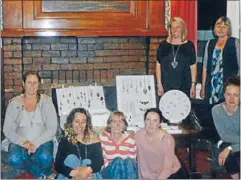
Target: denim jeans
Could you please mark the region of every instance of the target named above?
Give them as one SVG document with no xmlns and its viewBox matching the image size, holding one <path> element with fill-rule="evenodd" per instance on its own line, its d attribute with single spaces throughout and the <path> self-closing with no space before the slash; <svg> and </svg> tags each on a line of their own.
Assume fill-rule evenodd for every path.
<svg viewBox="0 0 241 180">
<path fill-rule="evenodd" d="M 112 160 L 112 161 L 106 168 L 102 169 L 101 174 L 104 179 L 138 179 L 138 169 L 137 164 L 135 160 L 129 158 L 123 159 L 119 157 L 117 157 Z"/>
<path fill-rule="evenodd" d="M 10 163 L 13 167 L 25 170 L 29 172 L 37 178 L 39 178 L 44 175 L 47 176 L 51 175 L 53 172 L 52 166 L 53 164 L 53 143 L 54 142 L 50 141 L 43 144 L 37 149 L 35 153 L 31 153 L 29 156 L 27 149 L 24 148 L 16 144 L 11 143 L 9 146 L 9 159 Z"/>
<path fill-rule="evenodd" d="M 67 156 L 64 162 L 65 165 L 73 169 L 75 169 L 80 166 L 87 166 L 91 164 L 91 160 L 89 159 L 82 159 L 84 160 L 79 159 L 76 155 L 72 154 L 71 154 Z M 99 174 L 101 173 L 94 173 L 93 175 L 93 179 L 102 179 L 101 175 Z M 60 173 L 57 178 L 58 179 L 68 179 L 68 178 L 64 176 L 64 175 Z"/>
</svg>

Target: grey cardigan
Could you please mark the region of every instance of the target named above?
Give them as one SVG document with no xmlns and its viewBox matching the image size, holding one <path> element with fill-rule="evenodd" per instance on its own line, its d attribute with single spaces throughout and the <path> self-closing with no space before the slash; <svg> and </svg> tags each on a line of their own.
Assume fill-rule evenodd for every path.
<svg viewBox="0 0 241 180">
<path fill-rule="evenodd" d="M 5 119 L 3 129 L 4 134 L 7 139 L 12 143 L 17 144 L 23 147 L 23 143 L 28 140 L 27 139 L 16 132 L 19 126 L 23 114 L 22 111 L 24 107 L 21 101 L 21 98 L 22 97 L 18 96 L 11 99 L 6 111 Z M 40 101 L 38 105 L 40 109 L 42 118 L 44 120 L 45 128 L 46 128 L 44 133 L 38 137 L 31 142 L 32 143 L 38 148 L 40 145 L 44 143 L 52 140 L 56 133 L 57 129 L 57 116 L 56 111 L 52 102 L 52 100 L 49 96 L 42 94 L 41 95 Z"/>
</svg>

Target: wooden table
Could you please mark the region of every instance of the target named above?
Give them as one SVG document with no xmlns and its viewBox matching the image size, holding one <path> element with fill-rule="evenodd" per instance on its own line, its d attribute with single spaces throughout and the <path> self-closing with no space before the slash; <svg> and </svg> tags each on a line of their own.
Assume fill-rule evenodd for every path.
<svg viewBox="0 0 241 180">
<path fill-rule="evenodd" d="M 190 127 L 192 126 L 186 125 L 181 125 L 180 124 L 179 129 L 182 129 L 182 132 L 180 133 L 171 134 L 174 138 L 176 142 L 176 148 L 188 148 L 189 152 L 189 157 L 190 173 L 192 172 L 196 172 L 196 165 L 195 152 L 194 148 L 195 144 L 194 145 L 195 141 L 194 140 L 198 138 L 201 131 L 195 130 Z"/>
</svg>

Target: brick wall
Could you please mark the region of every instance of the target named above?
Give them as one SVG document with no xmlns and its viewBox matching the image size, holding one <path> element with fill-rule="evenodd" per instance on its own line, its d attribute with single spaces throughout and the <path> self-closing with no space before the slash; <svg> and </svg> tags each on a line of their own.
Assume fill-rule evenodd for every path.
<svg viewBox="0 0 241 180">
<path fill-rule="evenodd" d="M 22 92 L 22 75 L 25 71 L 32 70 L 39 71 L 40 75 L 44 82 L 42 87 L 48 95 L 51 86 L 58 86 L 63 84 L 80 85 L 87 85 L 95 83 L 99 85 L 115 85 L 115 75 L 132 75 L 147 74 L 154 74 L 155 70 L 156 52 L 159 42 L 164 38 L 152 37 L 154 38 L 140 37 L 76 37 L 25 37 L 23 38 L 3 38 L 4 84 L 5 93 L 4 96 L 5 105 L 7 105 L 8 100 Z"/>
</svg>

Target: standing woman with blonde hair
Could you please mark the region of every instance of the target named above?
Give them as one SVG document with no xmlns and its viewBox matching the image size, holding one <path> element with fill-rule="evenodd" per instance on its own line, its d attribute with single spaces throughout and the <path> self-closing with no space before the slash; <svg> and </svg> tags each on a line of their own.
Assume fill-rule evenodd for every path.
<svg viewBox="0 0 241 180">
<path fill-rule="evenodd" d="M 173 17 L 168 24 L 168 36 L 166 40 L 162 41 L 159 45 L 157 52 L 156 73 L 157 84 L 158 90 L 158 95 L 161 96 L 166 92 L 173 89 L 179 90 L 185 93 L 188 97 L 195 98 L 195 90 L 197 71 L 196 59 L 196 55 L 195 48 L 193 42 L 187 40 L 187 32 L 188 32 L 185 21 L 179 17 Z"/>
<path fill-rule="evenodd" d="M 239 73 L 239 40 L 231 36 L 232 31 L 230 19 L 226 17 L 221 17 L 215 22 L 214 34 L 218 37 L 207 42 L 205 49 L 203 61 L 202 84 L 201 92 L 200 94 L 202 98 L 204 98 L 207 104 L 213 105 L 218 103 L 224 100 L 224 92 L 223 88 L 224 86 L 224 82 L 230 77 Z"/>
</svg>

